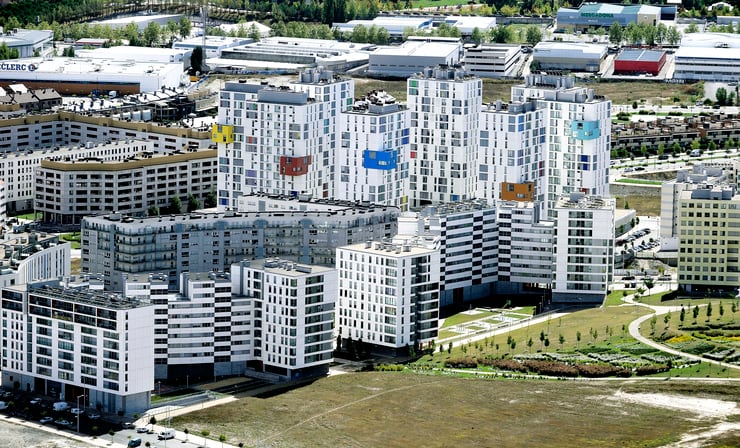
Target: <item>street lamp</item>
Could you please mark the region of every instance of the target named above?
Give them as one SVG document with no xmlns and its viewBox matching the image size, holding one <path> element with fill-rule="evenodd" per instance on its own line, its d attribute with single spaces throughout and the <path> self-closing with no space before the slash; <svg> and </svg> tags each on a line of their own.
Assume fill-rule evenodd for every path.
<svg viewBox="0 0 740 448">
<path fill-rule="evenodd" d="M 77 418 L 77 433 L 80 433 L 80 419 L 81 411 L 80 402 L 80 398 L 84 398 L 86 397 L 83 393 L 83 395 L 78 396 L 76 400 L 77 402 L 77 411 L 78 411 L 76 416 Z"/>
</svg>

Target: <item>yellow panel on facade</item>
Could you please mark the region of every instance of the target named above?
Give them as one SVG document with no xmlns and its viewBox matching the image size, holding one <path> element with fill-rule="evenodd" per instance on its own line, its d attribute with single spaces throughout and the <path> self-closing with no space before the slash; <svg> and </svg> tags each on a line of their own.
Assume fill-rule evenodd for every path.
<svg viewBox="0 0 740 448">
<path fill-rule="evenodd" d="M 234 126 L 230 125 L 223 125 L 215 124 L 212 126 L 211 139 L 214 143 L 224 143 L 229 144 L 234 142 Z"/>
</svg>

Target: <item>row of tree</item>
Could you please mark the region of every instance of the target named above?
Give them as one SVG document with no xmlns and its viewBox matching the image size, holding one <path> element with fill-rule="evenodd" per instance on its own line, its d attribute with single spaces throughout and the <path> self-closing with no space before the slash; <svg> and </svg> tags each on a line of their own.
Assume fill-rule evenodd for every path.
<svg viewBox="0 0 740 448">
<path fill-rule="evenodd" d="M 619 45 L 625 42 L 634 45 L 645 45 L 668 44 L 674 46 L 679 44 L 681 39 L 681 34 L 675 26 L 668 27 L 661 22 L 657 25 L 629 23 L 626 27 L 622 27 L 616 20 L 609 28 L 609 42 L 615 45 Z"/>
</svg>

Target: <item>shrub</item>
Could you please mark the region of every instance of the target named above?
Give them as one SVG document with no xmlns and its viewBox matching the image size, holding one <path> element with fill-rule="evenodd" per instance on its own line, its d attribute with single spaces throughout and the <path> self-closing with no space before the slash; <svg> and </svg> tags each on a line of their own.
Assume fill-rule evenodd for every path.
<svg viewBox="0 0 740 448">
<path fill-rule="evenodd" d="M 650 365 L 646 365 L 640 366 L 636 368 L 636 373 L 638 376 L 642 376 L 655 374 L 668 371 L 669 367 L 666 365 L 656 365 L 652 364 Z"/>
<path fill-rule="evenodd" d="M 376 366 L 375 366 L 374 370 L 384 372 L 388 371 L 390 372 L 401 371 L 405 370 L 403 365 L 395 364 L 380 364 Z"/>
<path fill-rule="evenodd" d="M 580 365 L 576 365 L 577 370 L 581 376 L 592 378 L 602 377 L 617 376 L 621 373 L 627 372 L 629 377 L 632 374 L 629 370 L 609 364 L 582 364 Z"/>
<path fill-rule="evenodd" d="M 528 360 L 523 362 L 523 364 L 529 371 L 543 375 L 563 377 L 578 377 L 578 370 L 576 367 L 566 364 L 557 362 L 549 361 Z"/>
<path fill-rule="evenodd" d="M 451 358 L 445 361 L 445 367 L 450 368 L 476 368 L 478 365 L 477 359 L 473 357 L 465 357 L 463 358 Z"/>
<path fill-rule="evenodd" d="M 515 360 L 509 359 L 493 359 L 491 360 L 484 360 L 484 364 L 498 369 L 505 370 L 520 372 L 524 373 L 528 370 L 523 366 L 521 362 Z"/>
</svg>

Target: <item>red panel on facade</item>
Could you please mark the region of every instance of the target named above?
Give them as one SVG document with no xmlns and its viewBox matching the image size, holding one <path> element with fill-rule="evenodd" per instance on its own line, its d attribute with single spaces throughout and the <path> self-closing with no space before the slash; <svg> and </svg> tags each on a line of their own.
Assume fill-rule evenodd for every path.
<svg viewBox="0 0 740 448">
<path fill-rule="evenodd" d="M 311 164 L 311 156 L 299 157 L 281 156 L 280 161 L 280 174 L 288 176 L 299 176 L 307 174 L 309 165 Z"/>
</svg>

